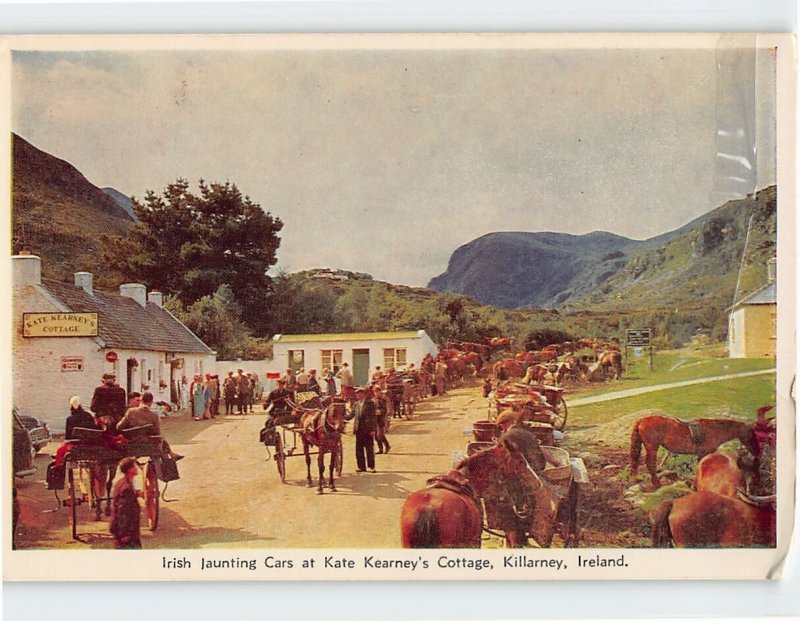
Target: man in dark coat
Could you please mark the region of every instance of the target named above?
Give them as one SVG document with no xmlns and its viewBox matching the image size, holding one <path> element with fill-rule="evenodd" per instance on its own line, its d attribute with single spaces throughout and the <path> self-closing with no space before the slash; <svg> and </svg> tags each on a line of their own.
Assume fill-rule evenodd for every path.
<svg viewBox="0 0 800 621">
<path fill-rule="evenodd" d="M 113 430 L 117 422 L 124 416 L 126 409 L 126 394 L 124 389 L 116 383 L 116 377 L 114 373 L 107 373 L 102 376 L 102 384 L 95 388 L 91 402 L 90 409 L 101 422 L 109 430 Z"/>
<path fill-rule="evenodd" d="M 298 417 L 294 414 L 289 402 L 293 397 L 293 393 L 286 388 L 286 381 L 282 378 L 278 380 L 278 387 L 271 391 L 268 395 L 263 405 L 264 409 L 269 411 L 265 426 L 270 427 L 294 422 L 298 422 Z"/>
<path fill-rule="evenodd" d="M 356 438 L 356 459 L 358 472 L 365 472 L 368 467 L 371 472 L 375 472 L 375 464 L 374 441 L 377 427 L 375 402 L 366 391 L 361 390 L 356 393 L 357 400 L 354 406 L 354 422 L 353 427 Z"/>
<path fill-rule="evenodd" d="M 233 415 L 234 411 L 234 404 L 236 403 L 237 387 L 237 381 L 233 374 L 233 371 L 229 371 L 228 375 L 225 379 L 223 385 L 223 392 L 226 410 L 226 415 Z"/>
</svg>

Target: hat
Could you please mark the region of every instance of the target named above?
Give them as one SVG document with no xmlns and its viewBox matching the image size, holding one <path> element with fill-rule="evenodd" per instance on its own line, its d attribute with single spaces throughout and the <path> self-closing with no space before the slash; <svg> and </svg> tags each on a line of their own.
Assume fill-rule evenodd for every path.
<svg viewBox="0 0 800 621">
<path fill-rule="evenodd" d="M 116 376 L 114 372 L 103 373 L 102 378 L 104 380 L 111 380 L 116 379 Z"/>
</svg>

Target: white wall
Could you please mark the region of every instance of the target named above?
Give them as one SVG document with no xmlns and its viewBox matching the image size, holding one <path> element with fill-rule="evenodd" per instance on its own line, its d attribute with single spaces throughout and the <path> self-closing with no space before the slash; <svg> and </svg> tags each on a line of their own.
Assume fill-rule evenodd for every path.
<svg viewBox="0 0 800 621">
<path fill-rule="evenodd" d="M 108 349 L 100 349 L 100 340 L 89 337 L 57 338 L 22 338 L 22 312 L 63 311 L 39 288 L 32 285 L 14 288 L 14 331 L 12 349 L 13 402 L 23 411 L 46 421 L 54 433 L 63 433 L 69 410 L 68 400 L 74 395 L 80 396 L 83 406 L 88 410 L 94 390 L 100 383 L 103 374 L 112 371 L 116 373 L 118 383 L 126 389 L 126 361 L 133 356 L 139 363 L 133 374 L 132 389 L 141 392 L 143 383 L 148 383 L 156 399 L 170 401 L 169 364 L 163 352 L 117 349 L 113 349 L 119 358 L 115 364 L 105 360 Z M 185 359 L 185 368 L 175 372 L 188 375 L 189 381 L 194 373 L 216 371 L 216 361 L 212 354 L 175 354 Z M 61 357 L 83 357 L 83 368 L 79 371 L 61 371 Z M 161 378 L 167 383 L 165 389 L 158 386 Z M 150 380 L 146 378 L 150 369 Z"/>
<path fill-rule="evenodd" d="M 745 342 L 745 310 L 743 306 L 732 312 L 730 319 L 728 339 L 729 357 L 734 358 L 742 358 L 746 357 Z"/>
<path fill-rule="evenodd" d="M 273 341 L 273 360 L 269 361 L 267 370 L 282 373 L 289 367 L 288 351 L 304 350 L 304 365 L 307 370 L 314 368 L 321 372 L 322 368 L 321 355 L 321 350 L 343 350 L 343 361 L 348 363 L 352 369 L 353 363 L 353 349 L 370 349 L 370 369 L 378 365 L 383 366 L 383 348 L 407 348 L 407 364 L 414 363 L 418 369 L 425 354 L 430 353 L 435 356 L 437 352 L 437 347 L 424 331 L 419 331 L 420 336 L 416 338 L 398 339 L 392 339 L 323 341 L 311 341 L 284 343 L 280 341 Z"/>
</svg>

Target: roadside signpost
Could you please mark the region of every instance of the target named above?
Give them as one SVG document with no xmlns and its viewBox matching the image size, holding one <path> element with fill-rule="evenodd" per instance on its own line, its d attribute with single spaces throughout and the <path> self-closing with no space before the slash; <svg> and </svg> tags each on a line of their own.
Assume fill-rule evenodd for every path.
<svg viewBox="0 0 800 621">
<path fill-rule="evenodd" d="M 627 362 L 628 358 L 628 348 L 632 347 L 637 357 L 640 357 L 642 353 L 642 348 L 649 348 L 650 356 L 650 368 L 652 372 L 653 365 L 652 332 L 652 328 L 639 328 L 635 329 L 626 329 L 625 356 Z"/>
</svg>

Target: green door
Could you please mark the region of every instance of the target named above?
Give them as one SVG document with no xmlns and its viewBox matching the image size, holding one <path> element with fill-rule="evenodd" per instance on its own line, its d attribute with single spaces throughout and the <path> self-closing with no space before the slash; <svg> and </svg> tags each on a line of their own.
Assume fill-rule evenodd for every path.
<svg viewBox="0 0 800 621">
<path fill-rule="evenodd" d="M 366 386 L 369 382 L 369 368 L 370 364 L 369 357 L 369 349 L 353 349 L 353 373 L 356 386 Z"/>
</svg>

